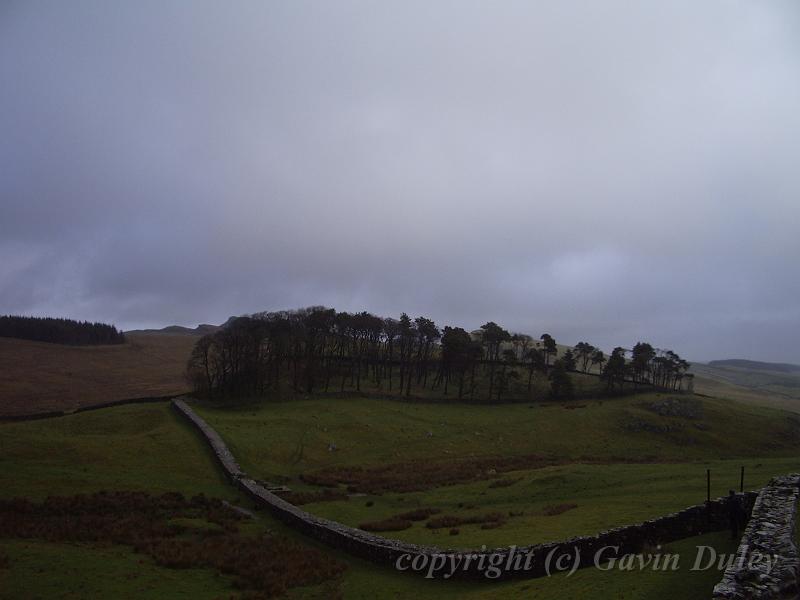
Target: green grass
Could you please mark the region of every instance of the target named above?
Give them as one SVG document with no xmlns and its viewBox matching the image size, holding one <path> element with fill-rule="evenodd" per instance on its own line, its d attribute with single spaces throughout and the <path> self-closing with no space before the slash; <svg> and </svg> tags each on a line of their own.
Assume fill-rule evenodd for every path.
<svg viewBox="0 0 800 600">
<path fill-rule="evenodd" d="M 0 424 L 0 497 L 24 496 L 37 500 L 51 494 L 69 494 L 108 490 L 142 490 L 157 493 L 175 490 L 190 495 L 201 492 L 223 498 L 235 498 L 239 495 L 226 481 L 221 471 L 214 468 L 210 452 L 194 431 L 165 404 L 145 404 L 124 406 L 45 420 Z"/>
<path fill-rule="evenodd" d="M 743 367 L 724 365 L 709 365 L 697 364 L 692 366 L 692 371 L 704 376 L 745 388 L 764 391 L 774 394 L 786 396 L 800 400 L 800 372 L 781 372 Z"/>
<path fill-rule="evenodd" d="M 58 544 L 35 540 L 0 540 L 0 552 L 9 557 L 9 569 L 0 570 L 0 598 L 9 600 L 25 598 L 62 599 L 107 598 L 139 600 L 159 600 L 165 598 L 193 600 L 211 599 L 227 597 L 231 591 L 231 581 L 227 578 L 204 569 L 174 570 L 158 566 L 147 556 L 132 553 L 128 548 L 120 546 L 92 546 L 84 544 Z"/>
<path fill-rule="evenodd" d="M 733 398 L 748 403 L 778 408 L 796 413 L 800 411 L 800 373 L 786 373 L 730 366 L 716 365 L 694 364 L 690 370 L 695 374 L 695 391 L 712 396 Z"/>
<path fill-rule="evenodd" d="M 703 399 L 703 417 L 696 420 L 660 416 L 640 405 L 666 398 L 658 393 L 613 399 L 578 401 L 568 404 L 505 404 L 499 405 L 429 404 L 367 399 L 315 399 L 242 406 L 233 409 L 194 402 L 195 409 L 221 434 L 246 470 L 264 478 L 295 477 L 301 473 L 338 465 L 368 466 L 417 460 L 433 460 L 493 455 L 498 456 L 536 454 L 568 459 L 685 461 L 761 456 L 794 456 L 800 448 L 800 432 L 785 412 L 715 399 Z M 667 434 L 625 428 L 635 422 L 676 428 Z M 338 448 L 332 452 L 328 450 L 330 442 Z"/>
<path fill-rule="evenodd" d="M 449 460 L 466 457 L 535 454 L 570 459 L 567 464 L 502 474 L 520 481 L 508 487 L 490 488 L 490 481 L 482 480 L 405 493 L 392 493 L 304 505 L 308 511 L 354 526 L 367 521 L 381 520 L 416 507 L 437 507 L 443 514 L 466 515 L 491 511 L 521 513 L 497 529 L 481 529 L 481 525 L 460 526 L 458 536 L 450 536 L 447 529 L 432 530 L 419 523 L 404 531 L 388 533 L 388 537 L 445 547 L 469 547 L 535 543 L 597 532 L 613 526 L 635 523 L 705 501 L 707 468 L 712 469 L 712 497 L 725 495 L 730 488 L 739 488 L 739 466 L 746 466 L 746 483 L 749 490 L 763 485 L 774 475 L 800 469 L 798 435 L 784 412 L 712 399 L 703 400 L 703 418 L 695 420 L 659 416 L 641 405 L 660 399 L 653 394 L 612 400 L 583 402 L 584 407 L 568 410 L 562 405 L 502 405 L 490 406 L 405 403 L 364 399 L 321 399 L 226 409 L 202 405 L 197 410 L 220 432 L 246 471 L 264 480 L 287 480 L 290 487 L 300 490 L 312 488 L 298 476 L 334 466 L 379 465 L 418 460 Z M 669 434 L 627 430 L 624 425 L 633 421 L 675 427 Z M 554 517 L 542 514 L 546 505 L 576 503 L 576 508 Z M 327 449 L 332 441 L 338 447 L 334 452 Z M 623 459 L 648 462 L 628 464 Z"/>
<path fill-rule="evenodd" d="M 381 520 L 416 507 L 440 508 L 441 514 L 464 515 L 491 512 L 523 514 L 511 517 L 500 528 L 484 530 L 480 525 L 461 525 L 457 536 L 450 536 L 447 529 L 433 530 L 418 521 L 410 529 L 382 534 L 387 537 L 442 547 L 475 548 L 484 544 L 488 547 L 554 541 L 577 535 L 592 535 L 611 527 L 627 525 L 664 515 L 704 501 L 706 497 L 705 469 L 710 466 L 713 475 L 712 496 L 724 496 L 730 488 L 738 489 L 739 463 L 746 465 L 748 489 L 762 487 L 773 475 L 800 470 L 800 458 L 785 459 L 757 459 L 703 463 L 643 465 L 572 465 L 511 473 L 506 476 L 523 478 L 511 487 L 490 488 L 487 481 L 438 488 L 422 492 L 352 498 L 346 501 L 325 502 L 303 505 L 304 510 L 356 527 L 362 522 Z M 576 508 L 555 516 L 543 515 L 545 506 L 565 503 L 578 504 Z"/>
<path fill-rule="evenodd" d="M 501 453 L 508 440 L 514 452 L 571 450 L 569 457 L 591 452 L 609 457 L 624 447 L 626 434 L 634 447 L 654 454 L 652 437 L 617 432 L 621 440 L 599 430 L 582 441 L 579 434 L 614 423 L 623 410 L 637 412 L 634 399 L 626 399 L 614 408 L 610 401 L 570 411 L 560 407 L 419 405 L 361 400 L 309 401 L 230 411 L 202 410 L 230 441 L 246 469 L 264 476 L 274 471 L 296 477 L 298 473 L 339 463 L 358 464 L 360 455 L 373 464 L 425 456 L 432 447 L 438 455 Z M 107 489 L 172 490 L 229 498 L 248 508 L 253 506 L 226 483 L 197 434 L 161 404 L 112 408 L 44 421 L 0 424 L 0 493 L 3 497 L 63 495 Z M 357 520 L 360 509 L 372 519 L 425 502 L 455 503 L 465 498 L 501 506 L 526 504 L 526 517 L 489 532 L 468 525 L 456 539 L 440 533 L 450 546 L 452 540 L 480 542 L 480 534 L 511 534 L 519 524 L 521 534 L 552 536 L 570 528 L 591 530 L 610 519 L 639 520 L 635 510 L 658 512 L 671 503 L 688 504 L 684 498 L 698 495 L 698 483 L 673 468 L 698 473 L 701 500 L 704 493 L 703 463 L 654 465 L 566 465 L 517 474 L 524 479 L 511 487 L 494 489 L 489 497 L 486 481 L 409 494 L 384 494 L 367 510 L 364 497 L 340 503 L 308 505 L 314 511 L 341 510 L 343 519 Z M 9 567 L 0 567 L 0 597 L 145 598 L 187 597 L 214 598 L 235 594 L 228 581 L 209 570 L 166 570 L 123 547 L 52 544 L 43 541 L 2 539 L 0 553 L 8 557 Z M 588 568 L 573 575 L 503 583 L 431 581 L 335 553 L 350 566 L 337 585 L 345 598 L 501 598 L 522 596 L 543 599 L 604 597 L 639 599 L 707 598 L 722 574 L 716 571 L 668 573 L 658 572 L 606 572 Z M 705 419 L 720 419 L 729 430 L 719 437 L 745 435 L 745 441 L 774 456 L 748 468 L 748 479 L 753 486 L 774 472 L 792 471 L 791 444 L 778 438 L 772 442 L 735 426 L 742 413 L 725 418 L 725 405 L 708 404 Z M 326 548 L 294 532 L 261 511 L 249 528 L 285 534 L 310 546 Z M 723 532 L 670 544 L 669 549 L 693 556 L 697 542 L 725 548 L 731 544 Z M 701 438 L 698 447 L 681 448 L 681 440 L 659 439 L 663 450 L 695 459 L 714 444 L 714 438 Z M 578 508 L 557 517 L 536 517 L 537 507 L 560 498 L 576 501 Z M 720 477 L 714 492 L 721 495 L 738 477 L 738 461 L 732 461 L 722 482 L 723 462 L 713 467 Z M 783 414 L 753 408 L 752 417 L 758 424 L 781 430 Z M 293 590 L 291 598 L 329 598 L 327 587 Z M 332 436 L 341 449 L 335 453 L 326 451 Z M 647 501 L 635 502 L 642 489 L 651 489 Z M 538 417 L 543 420 L 531 437 L 527 432 Z M 715 455 L 734 454 L 735 442 Z M 571 432 L 569 439 L 559 439 L 558 428 Z M 296 442 L 306 429 L 305 443 Z M 578 426 L 584 418 L 592 427 Z"/>
<path fill-rule="evenodd" d="M 531 580 L 517 580 L 509 582 L 427 580 L 421 577 L 399 573 L 347 558 L 350 568 L 338 586 L 345 599 L 404 598 L 427 598 L 488 600 L 497 598 L 524 597 L 538 600 L 587 599 L 598 597 L 598 590 L 602 590 L 602 597 L 635 600 L 698 600 L 708 598 L 713 587 L 723 575 L 717 569 L 690 571 L 699 545 L 713 546 L 719 552 L 734 552 L 736 544 L 728 539 L 726 532 L 701 536 L 670 544 L 661 551 L 680 555 L 680 571 L 603 571 L 593 568 L 582 569 L 570 576 L 563 574 Z M 147 557 L 133 553 L 123 547 L 56 544 L 39 541 L 0 540 L 0 552 L 9 558 L 9 568 L 0 569 L 0 598 L 129 598 L 134 599 L 187 598 L 207 599 L 228 598 L 234 592 L 227 578 L 203 569 L 175 570 L 158 567 Z M 288 598 L 329 598 L 329 588 L 317 587 L 292 590 Z"/>
</svg>

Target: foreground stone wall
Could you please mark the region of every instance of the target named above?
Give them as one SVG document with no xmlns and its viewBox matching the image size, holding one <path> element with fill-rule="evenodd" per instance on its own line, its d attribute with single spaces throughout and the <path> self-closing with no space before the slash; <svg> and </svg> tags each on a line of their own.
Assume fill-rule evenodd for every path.
<svg viewBox="0 0 800 600">
<path fill-rule="evenodd" d="M 797 502 L 800 491 L 800 474 L 792 474 L 774 478 L 760 491 L 753 507 L 751 519 L 745 530 L 734 561 L 725 571 L 722 581 L 715 586 L 713 596 L 715 600 L 773 599 L 798 598 L 798 571 L 800 559 L 794 538 L 795 534 Z"/>
<path fill-rule="evenodd" d="M 396 566 L 398 559 L 404 560 L 404 565 L 416 563 L 430 565 L 434 558 L 445 556 L 440 568 L 432 571 L 434 577 L 448 572 L 449 559 L 458 559 L 461 566 L 453 577 L 487 577 L 487 564 L 524 565 L 523 569 L 505 568 L 496 578 L 545 576 L 560 570 L 593 566 L 596 553 L 603 548 L 603 558 L 611 558 L 639 552 L 646 546 L 651 546 L 728 528 L 728 512 L 723 498 L 638 524 L 611 529 L 594 536 L 581 536 L 558 542 L 518 547 L 475 550 L 442 549 L 392 540 L 312 515 L 289 503 L 264 488 L 244 473 L 219 435 L 183 401 L 179 399 L 172 402 L 173 407 L 193 424 L 204 437 L 229 479 L 260 505 L 270 510 L 274 516 L 301 532 L 333 547 L 380 564 Z M 742 501 L 747 511 L 751 510 L 757 494 L 750 492 L 743 495 Z M 526 562 L 514 562 L 521 556 L 529 557 Z M 559 556 L 568 557 L 556 565 Z M 465 566 L 463 560 L 472 557 Z M 430 572 L 423 569 L 425 576 Z"/>
</svg>

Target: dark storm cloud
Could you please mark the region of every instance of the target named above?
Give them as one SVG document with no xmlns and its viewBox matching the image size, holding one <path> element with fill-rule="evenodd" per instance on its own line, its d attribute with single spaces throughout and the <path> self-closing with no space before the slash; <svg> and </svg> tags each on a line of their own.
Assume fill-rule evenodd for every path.
<svg viewBox="0 0 800 600">
<path fill-rule="evenodd" d="M 516 330 L 611 346 L 646 339 L 698 359 L 731 356 L 800 361 L 795 339 L 800 323 L 800 202 L 800 19 L 794 2 L 600 2 L 319 2 L 227 3 L 177 2 L 11 2 L 0 5 L 0 312 L 43 313 L 109 320 L 126 327 L 222 321 L 230 314 L 314 304 L 394 315 L 402 310 L 473 328 L 490 318 Z"/>
</svg>

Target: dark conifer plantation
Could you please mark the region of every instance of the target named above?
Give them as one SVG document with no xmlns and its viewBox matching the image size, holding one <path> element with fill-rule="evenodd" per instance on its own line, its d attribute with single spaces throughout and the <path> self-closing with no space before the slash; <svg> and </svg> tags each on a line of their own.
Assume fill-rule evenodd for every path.
<svg viewBox="0 0 800 600">
<path fill-rule="evenodd" d="M 102 323 L 79 322 L 71 319 L 42 317 L 0 316 L 0 337 L 10 337 L 36 341 L 72 345 L 96 345 L 121 344 L 125 342 L 124 334 L 117 330 L 115 326 Z"/>
<path fill-rule="evenodd" d="M 557 364 L 558 372 L 550 394 L 555 398 L 572 395 L 571 373 L 588 376 L 589 364 L 602 366 L 606 361 L 602 352 L 587 342 L 565 351 L 563 357 L 551 363 L 559 352 L 554 337 L 544 333 L 540 344 L 524 334 L 513 334 L 491 321 L 472 333 L 457 327 L 440 327 L 431 319 L 421 316 L 413 319 L 403 312 L 398 320 L 376 316 L 367 312 L 349 313 L 318 306 L 298 310 L 260 313 L 233 319 L 221 329 L 200 339 L 195 346 L 186 371 L 196 392 L 204 395 L 228 397 L 255 397 L 279 394 L 287 388 L 293 393 L 340 392 L 375 393 L 409 397 L 418 393 L 452 394 L 459 399 L 476 399 L 477 384 L 489 383 L 480 393 L 486 401 L 507 399 L 513 394 L 512 388 L 531 390 L 531 382 L 536 372 L 548 375 Z M 632 361 L 626 361 L 621 347 L 614 352 L 602 372 L 609 392 L 621 391 L 626 382 L 678 390 L 689 364 L 670 351 L 656 351 L 648 344 L 638 343 Z"/>
</svg>

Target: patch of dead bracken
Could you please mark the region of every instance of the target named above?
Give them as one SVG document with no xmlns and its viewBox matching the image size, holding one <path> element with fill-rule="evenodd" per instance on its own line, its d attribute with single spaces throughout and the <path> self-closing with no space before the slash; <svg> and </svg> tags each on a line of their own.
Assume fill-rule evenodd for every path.
<svg viewBox="0 0 800 600">
<path fill-rule="evenodd" d="M 137 552 L 151 556 L 158 565 L 170 568 L 208 568 L 233 577 L 235 584 L 248 599 L 269 598 L 282 595 L 292 588 L 322 584 L 334 580 L 346 569 L 345 565 L 319 550 L 279 536 L 264 534 L 253 536 L 240 533 L 237 523 L 245 517 L 220 501 L 200 495 L 187 499 L 177 492 L 157 496 L 134 492 L 101 492 L 96 494 L 49 498 L 39 503 L 24 499 L 0 500 L 0 538 L 39 539 L 52 542 L 114 544 L 130 546 Z M 200 525 L 190 527 L 185 519 Z"/>
</svg>

